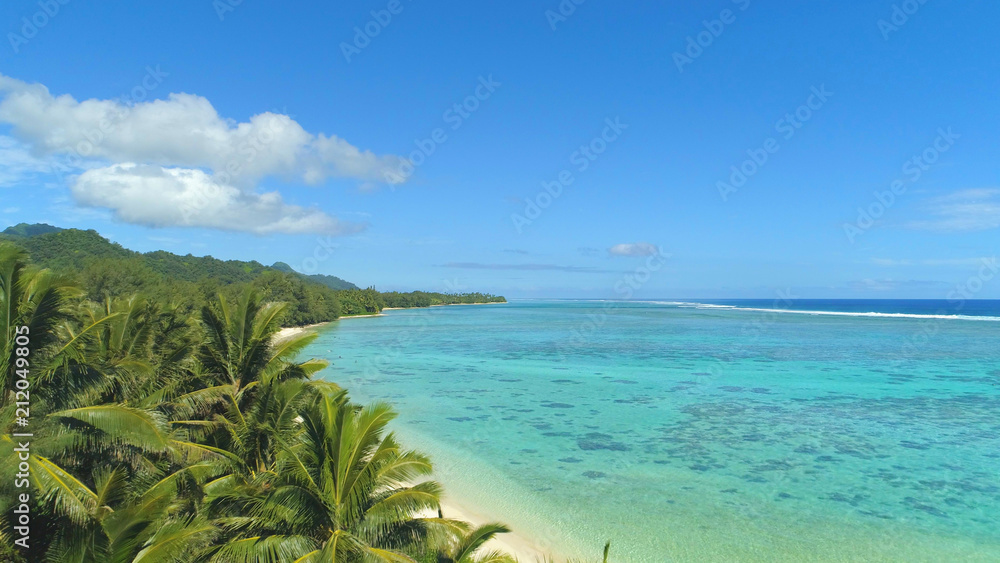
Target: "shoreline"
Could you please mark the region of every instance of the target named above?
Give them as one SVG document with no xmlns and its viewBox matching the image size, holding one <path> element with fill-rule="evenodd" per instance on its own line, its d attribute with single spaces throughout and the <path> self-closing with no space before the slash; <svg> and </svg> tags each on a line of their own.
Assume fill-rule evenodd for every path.
<svg viewBox="0 0 1000 563">
<path fill-rule="evenodd" d="M 349 319 L 377 317 L 384 316 L 384 311 L 397 310 L 427 309 L 432 307 L 453 306 L 486 305 L 495 305 L 508 304 L 505 302 L 491 302 L 487 303 L 461 303 L 439 304 L 432 305 L 425 307 L 385 307 L 379 313 L 369 314 L 347 315 L 339 317 L 336 320 L 295 327 L 282 327 L 273 337 L 274 342 L 279 342 L 306 332 L 313 329 L 325 326 L 333 322 Z"/>
<path fill-rule="evenodd" d="M 520 563 L 538 563 L 551 560 L 551 555 L 545 552 L 533 542 L 513 530 L 509 533 L 499 534 L 484 544 L 483 550 L 495 549 L 512 556 Z M 473 509 L 449 493 L 446 488 L 444 497 L 440 504 L 442 515 L 446 518 L 457 519 L 471 524 L 473 528 L 487 524 L 499 522 L 511 526 L 495 518 L 490 518 Z"/>
<path fill-rule="evenodd" d="M 519 563 L 532 563 L 550 560 L 550 555 L 533 542 L 515 531 L 498 535 L 485 544 L 486 549 L 495 549 L 515 557 Z M 447 490 L 440 504 L 442 514 L 446 517 L 470 523 L 473 528 L 498 521 L 483 513 L 481 509 L 474 509 Z M 296 327 L 282 327 L 273 337 L 274 342 L 279 342 L 330 324 L 336 321 L 328 321 Z M 502 302 L 493 302 L 489 303 L 464 303 L 432 305 L 428 307 L 398 308 L 386 307 L 381 311 L 415 309 L 456 305 L 477 305 L 506 304 Z M 337 321 L 345 319 L 386 316 L 381 312 L 374 314 L 354 315 L 339 317 Z M 436 514 L 428 514 L 427 517 L 436 517 Z"/>
<path fill-rule="evenodd" d="M 307 332 L 315 328 L 321 327 L 329 323 L 327 322 L 313 324 L 295 327 L 284 327 L 277 331 L 272 337 L 272 342 L 277 343 Z"/>
<path fill-rule="evenodd" d="M 564 563 L 592 561 L 599 548 L 590 546 L 588 541 L 572 537 L 562 526 L 555 512 L 543 508 L 529 493 L 498 469 L 478 459 L 473 455 L 429 437 L 413 427 L 396 422 L 393 429 L 402 442 L 428 455 L 434 464 L 434 470 L 430 478 L 444 488 L 440 504 L 443 517 L 469 522 L 473 528 L 492 523 L 504 524 L 510 531 L 496 536 L 484 545 L 486 550 L 496 550 L 514 557 L 518 563 Z"/>
<path fill-rule="evenodd" d="M 274 334 L 273 339 L 274 342 L 280 342 L 287 339 L 333 323 L 342 320 L 348 319 L 384 316 L 383 313 L 378 313 L 374 314 L 352 315 L 339 317 L 332 321 L 327 321 L 308 325 L 292 327 L 283 327 Z"/>
<path fill-rule="evenodd" d="M 487 305 L 504 305 L 510 302 L 487 302 L 485 303 L 450 303 L 434 304 L 424 307 L 386 307 L 382 309 L 382 311 L 395 310 L 424 309 L 428 309 L 433 307 L 454 306 L 464 306 Z"/>
</svg>

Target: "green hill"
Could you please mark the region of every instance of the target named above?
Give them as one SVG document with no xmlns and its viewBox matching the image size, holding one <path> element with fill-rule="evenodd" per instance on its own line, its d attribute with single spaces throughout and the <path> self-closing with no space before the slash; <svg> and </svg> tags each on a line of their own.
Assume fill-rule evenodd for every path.
<svg viewBox="0 0 1000 563">
<path fill-rule="evenodd" d="M 372 288 L 364 289 L 335 276 L 300 274 L 282 261 L 269 267 L 255 261 L 221 260 L 208 256 L 179 255 L 160 250 L 146 253 L 132 251 L 103 237 L 94 230 L 64 229 L 43 224 L 32 225 L 23 223 L 0 232 L 0 243 L 9 242 L 26 249 L 34 264 L 76 279 L 91 300 L 101 302 L 108 298 L 143 293 L 189 308 L 195 308 L 220 293 L 234 298 L 248 286 L 256 287 L 273 300 L 289 302 L 290 306 L 286 324 L 303 325 L 333 320 L 342 315 L 374 314 L 386 307 L 419 307 L 444 304 L 506 301 L 501 297 L 480 293 L 450 294 L 417 292 L 405 293 L 379 293 Z"/>
<path fill-rule="evenodd" d="M 338 294 L 327 287 L 299 276 L 278 271 L 254 261 L 220 260 L 210 256 L 177 255 L 164 251 L 141 253 L 127 249 L 103 237 L 93 230 L 61 229 L 32 225 L 20 225 L 0 235 L 0 242 L 7 241 L 25 249 L 34 264 L 76 279 L 91 300 L 101 302 L 108 298 L 140 293 L 153 296 L 189 309 L 195 309 L 218 293 L 235 297 L 247 286 L 255 286 L 271 299 L 290 302 L 287 324 L 299 325 L 334 320 L 345 309 L 356 309 L 352 302 L 361 298 L 350 293 Z"/>
<path fill-rule="evenodd" d="M 42 223 L 36 224 L 22 223 L 9 227 L 2 232 L 2 234 L 11 236 L 28 237 L 60 231 L 63 229 Z"/>
<path fill-rule="evenodd" d="M 93 230 L 59 229 L 46 232 L 36 228 L 38 225 L 27 225 L 23 224 L 5 230 L 0 236 L 0 240 L 7 239 L 27 250 L 36 264 L 56 270 L 82 269 L 89 260 L 96 258 L 112 258 L 123 259 L 135 257 L 140 255 L 106 239 Z M 10 234 L 11 229 L 17 229 L 22 232 L 32 232 L 43 231 L 33 235 Z"/>
<path fill-rule="evenodd" d="M 352 283 L 335 276 L 319 274 L 308 275 L 299 273 L 292 269 L 292 267 L 283 262 L 276 262 L 270 266 L 273 269 L 287 273 L 297 274 L 335 290 L 356 289 L 360 289 L 356 285 Z"/>
<path fill-rule="evenodd" d="M 25 230 L 41 233 L 27 236 L 16 235 L 10 238 L 16 244 L 26 249 L 36 264 L 56 270 L 83 270 L 97 259 L 135 260 L 144 267 L 175 280 L 195 282 L 207 278 L 216 279 L 225 284 L 251 281 L 269 268 L 255 261 L 222 261 L 210 256 L 198 257 L 191 255 L 182 256 L 163 251 L 155 251 L 144 254 L 127 249 L 103 237 L 94 230 L 60 229 L 45 232 L 28 225 Z"/>
</svg>

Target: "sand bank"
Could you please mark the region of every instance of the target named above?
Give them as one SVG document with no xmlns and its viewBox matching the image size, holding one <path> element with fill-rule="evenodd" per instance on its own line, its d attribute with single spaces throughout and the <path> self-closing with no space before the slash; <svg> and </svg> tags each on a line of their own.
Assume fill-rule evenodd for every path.
<svg viewBox="0 0 1000 563">
<path fill-rule="evenodd" d="M 273 338 L 275 342 L 281 341 L 292 337 L 329 324 L 328 322 L 314 324 L 296 327 L 285 327 L 281 329 L 275 334 Z M 382 312 L 375 314 L 353 315 L 339 317 L 337 321 L 349 319 L 374 317 L 383 316 Z"/>
<path fill-rule="evenodd" d="M 495 549 L 514 556 L 521 563 L 534 563 L 550 560 L 551 554 L 547 553 L 540 547 L 530 540 L 513 532 L 497 535 L 483 546 L 482 550 Z M 441 504 L 442 514 L 445 518 L 455 519 L 467 522 L 476 527 L 486 524 L 499 522 L 498 520 L 471 509 L 459 499 L 453 498 L 446 489 L 444 499 Z M 433 517 L 437 514 L 427 514 L 422 516 Z"/>
</svg>

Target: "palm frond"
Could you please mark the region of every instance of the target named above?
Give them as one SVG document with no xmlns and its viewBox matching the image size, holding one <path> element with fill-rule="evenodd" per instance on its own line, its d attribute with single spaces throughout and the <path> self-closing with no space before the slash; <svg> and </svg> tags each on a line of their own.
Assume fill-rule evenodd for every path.
<svg viewBox="0 0 1000 563">
<path fill-rule="evenodd" d="M 238 540 L 227 543 L 212 555 L 210 561 L 220 563 L 270 563 L 280 561 L 292 561 L 318 549 L 315 541 L 310 538 L 303 536 L 271 535 L 262 537 L 258 536 Z"/>
<path fill-rule="evenodd" d="M 30 455 L 28 462 L 31 468 L 31 477 L 46 503 L 51 503 L 59 513 L 67 517 L 76 524 L 83 525 L 88 522 L 93 515 L 98 501 L 98 495 L 77 478 L 50 460 L 40 456 Z"/>
<path fill-rule="evenodd" d="M 489 523 L 478 527 L 467 534 L 462 540 L 456 549 L 452 557 L 456 563 L 472 563 L 472 558 L 476 551 L 480 549 L 485 543 L 494 538 L 497 534 L 509 533 L 511 530 L 502 524 L 496 523 Z M 478 557 L 476 561 L 481 561 Z"/>
<path fill-rule="evenodd" d="M 175 563 L 183 560 L 185 555 L 192 555 L 199 550 L 200 544 L 206 541 L 216 532 L 216 528 L 209 523 L 197 520 L 171 522 L 160 528 L 141 551 L 136 555 L 132 563 Z"/>
<path fill-rule="evenodd" d="M 103 432 L 114 441 L 139 447 L 151 451 L 163 452 L 170 443 L 164 416 L 153 411 L 132 408 L 117 404 L 109 404 L 71 409 L 55 412 L 48 416 L 55 418 L 68 418 L 81 421 Z"/>
</svg>

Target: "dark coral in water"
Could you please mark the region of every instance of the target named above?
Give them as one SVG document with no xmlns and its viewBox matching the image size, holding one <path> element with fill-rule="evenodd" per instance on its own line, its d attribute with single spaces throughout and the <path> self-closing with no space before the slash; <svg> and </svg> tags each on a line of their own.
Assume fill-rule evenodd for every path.
<svg viewBox="0 0 1000 563">
<path fill-rule="evenodd" d="M 627 451 L 629 448 L 624 443 L 613 441 L 613 437 L 609 435 L 601 433 L 593 432 L 585 435 L 577 441 L 579 448 L 585 450 L 598 450 Z"/>
</svg>

